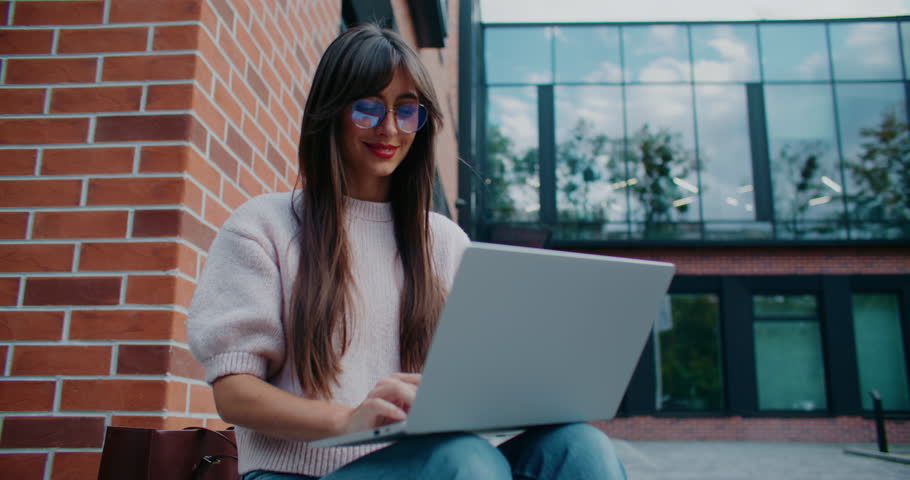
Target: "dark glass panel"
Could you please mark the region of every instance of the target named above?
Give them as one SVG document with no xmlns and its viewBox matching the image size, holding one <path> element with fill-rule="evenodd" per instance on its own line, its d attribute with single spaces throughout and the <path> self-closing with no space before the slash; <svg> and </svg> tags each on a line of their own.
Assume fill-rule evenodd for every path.
<svg viewBox="0 0 910 480">
<path fill-rule="evenodd" d="M 869 393 L 874 390 L 878 391 L 882 399 L 883 407 L 888 410 L 910 410 L 910 392 L 908 388 L 906 362 L 901 324 L 898 296 L 893 294 L 854 294 L 852 300 L 853 322 L 863 407 L 870 411 L 873 407 L 872 399 Z"/>
<path fill-rule="evenodd" d="M 817 306 L 816 295 L 757 295 L 753 296 L 753 314 L 756 318 L 769 319 L 792 318 L 815 318 L 817 311 Z"/>
<path fill-rule="evenodd" d="M 677 411 L 682 410 L 718 410 L 724 408 L 720 343 L 719 302 L 716 294 L 671 294 L 669 304 L 662 311 L 656 323 L 655 352 L 659 357 L 656 363 L 659 369 L 657 394 L 659 410 Z"/>
<path fill-rule="evenodd" d="M 813 295 L 753 295 L 754 337 L 759 410 L 822 410 L 827 408 L 824 365 L 820 330 L 817 319 L 817 298 Z"/>
<path fill-rule="evenodd" d="M 758 405 L 760 410 L 793 410 L 804 411 L 823 410 L 827 408 L 824 365 L 822 357 L 820 329 L 816 321 L 755 321 L 754 326 L 756 373 L 758 396 Z"/>
</svg>

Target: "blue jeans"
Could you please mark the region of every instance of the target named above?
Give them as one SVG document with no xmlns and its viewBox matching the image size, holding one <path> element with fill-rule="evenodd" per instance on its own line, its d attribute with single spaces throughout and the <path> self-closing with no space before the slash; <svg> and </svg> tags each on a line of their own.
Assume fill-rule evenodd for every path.
<svg viewBox="0 0 910 480">
<path fill-rule="evenodd" d="M 497 447 L 480 437 L 468 434 L 441 434 L 404 440 L 365 456 L 325 476 L 322 480 L 400 479 L 509 479 L 545 479 L 552 480 L 583 479 L 626 480 L 626 472 L 608 437 L 595 427 L 581 423 L 558 426 L 533 428 Z M 260 471 L 254 471 L 244 476 L 242 480 L 316 480 L 316 477 Z"/>
</svg>

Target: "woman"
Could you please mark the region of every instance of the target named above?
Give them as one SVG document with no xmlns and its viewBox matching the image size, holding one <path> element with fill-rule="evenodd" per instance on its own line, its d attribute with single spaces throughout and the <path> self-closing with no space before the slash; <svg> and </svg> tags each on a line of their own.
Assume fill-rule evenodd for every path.
<svg viewBox="0 0 910 480">
<path fill-rule="evenodd" d="M 238 426 L 239 467 L 246 480 L 326 478 L 330 479 L 373 478 L 621 478 L 625 477 L 606 436 L 586 424 L 531 430 L 497 448 L 473 435 L 441 435 L 393 444 L 323 449 L 308 447 L 309 441 L 403 420 L 416 393 L 422 366 L 445 295 L 469 238 L 452 221 L 430 212 L 435 161 L 432 148 L 441 117 L 432 84 L 416 53 L 394 32 L 366 25 L 346 31 L 329 46 L 317 68 L 303 117 L 299 156 L 303 189 L 293 194 L 270 194 L 255 198 L 239 208 L 225 224 L 213 243 L 189 313 L 189 337 L 194 355 L 204 364 L 221 418 Z"/>
</svg>

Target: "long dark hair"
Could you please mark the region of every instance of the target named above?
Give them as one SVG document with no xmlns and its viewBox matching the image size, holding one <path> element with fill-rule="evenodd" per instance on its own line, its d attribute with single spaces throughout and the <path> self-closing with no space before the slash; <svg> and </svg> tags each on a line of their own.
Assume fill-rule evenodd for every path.
<svg viewBox="0 0 910 480">
<path fill-rule="evenodd" d="M 359 98 L 377 94 L 390 83 L 397 69 L 406 72 L 414 82 L 420 102 L 429 110 L 426 125 L 418 131 L 409 151 L 391 177 L 389 194 L 397 246 L 404 273 L 400 310 L 400 360 L 403 371 L 416 372 L 422 368 L 444 299 L 444 291 L 433 269 L 429 223 L 435 165 L 433 141 L 442 119 L 429 75 L 415 51 L 397 34 L 374 25 L 365 25 L 349 29 L 330 44 L 317 67 L 304 111 L 298 156 L 303 185 L 301 202 L 293 202 L 299 225 L 298 239 L 301 255 L 290 307 L 290 350 L 302 388 L 309 395 L 328 399 L 341 371 L 341 358 L 347 349 L 350 337 L 348 317 L 352 303 L 352 279 L 348 241 L 345 229 L 345 196 L 347 191 L 339 144 L 345 108 Z"/>
</svg>

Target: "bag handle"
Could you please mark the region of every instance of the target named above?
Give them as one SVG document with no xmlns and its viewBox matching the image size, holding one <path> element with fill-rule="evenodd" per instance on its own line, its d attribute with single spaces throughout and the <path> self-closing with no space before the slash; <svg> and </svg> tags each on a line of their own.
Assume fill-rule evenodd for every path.
<svg viewBox="0 0 910 480">
<path fill-rule="evenodd" d="M 223 459 L 232 459 L 236 462 L 238 461 L 237 457 L 232 455 L 214 455 L 210 456 L 203 456 L 197 464 L 193 468 L 193 480 L 202 480 L 207 470 L 214 465 L 220 464 Z"/>
<path fill-rule="evenodd" d="M 220 437 L 230 444 L 236 449 L 237 447 L 236 443 L 232 440 L 220 432 L 202 427 L 186 427 L 182 430 L 196 430 L 214 434 Z"/>
</svg>

